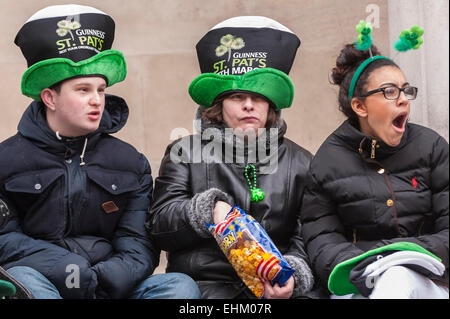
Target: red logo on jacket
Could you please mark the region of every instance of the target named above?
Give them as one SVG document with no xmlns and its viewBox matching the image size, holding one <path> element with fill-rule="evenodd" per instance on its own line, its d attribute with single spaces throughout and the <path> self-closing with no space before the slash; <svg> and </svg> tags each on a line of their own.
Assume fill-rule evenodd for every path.
<svg viewBox="0 0 450 319">
<path fill-rule="evenodd" d="M 412 184 L 414 188 L 417 188 L 418 182 L 416 181 L 416 177 L 413 177 L 412 180 Z"/>
</svg>

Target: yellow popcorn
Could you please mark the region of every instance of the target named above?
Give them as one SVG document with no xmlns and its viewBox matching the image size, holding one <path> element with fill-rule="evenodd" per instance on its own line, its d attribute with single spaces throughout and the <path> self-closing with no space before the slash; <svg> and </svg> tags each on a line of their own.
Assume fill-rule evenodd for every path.
<svg viewBox="0 0 450 319">
<path fill-rule="evenodd" d="M 215 225 L 210 225 L 209 229 L 218 243 L 221 249 L 241 279 L 246 285 L 258 298 L 262 298 L 264 293 L 264 281 L 270 281 L 273 285 L 276 281 L 281 287 L 294 271 L 285 261 L 276 247 L 260 225 L 252 217 L 248 215 L 235 205 L 232 211 L 228 214 L 225 220 Z M 262 239 L 261 243 L 256 239 Z"/>
</svg>

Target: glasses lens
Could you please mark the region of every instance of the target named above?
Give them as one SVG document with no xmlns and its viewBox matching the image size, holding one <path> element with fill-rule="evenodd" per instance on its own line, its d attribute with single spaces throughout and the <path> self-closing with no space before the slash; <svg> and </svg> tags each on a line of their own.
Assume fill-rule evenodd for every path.
<svg viewBox="0 0 450 319">
<path fill-rule="evenodd" d="M 416 98 L 417 94 L 417 88 L 415 87 L 406 87 L 404 90 L 405 96 L 410 100 L 412 100 Z"/>
<path fill-rule="evenodd" d="M 388 87 L 384 88 L 384 94 L 386 99 L 390 99 L 393 100 L 398 98 L 399 94 L 399 89 L 397 87 L 391 86 L 393 87 Z"/>
</svg>

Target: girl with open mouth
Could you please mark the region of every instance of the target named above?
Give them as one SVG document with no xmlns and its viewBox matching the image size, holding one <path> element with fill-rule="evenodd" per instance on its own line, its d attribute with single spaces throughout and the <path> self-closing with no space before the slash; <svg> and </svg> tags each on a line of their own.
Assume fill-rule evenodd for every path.
<svg viewBox="0 0 450 319">
<path fill-rule="evenodd" d="M 408 122 L 410 111 L 410 101 L 416 98 L 418 89 L 409 83 L 401 69 L 390 59 L 380 55 L 375 46 L 371 46 L 371 52 L 358 50 L 352 42 L 342 49 L 331 74 L 332 83 L 339 86 L 339 108 L 347 118 L 322 144 L 311 163 L 310 170 L 311 182 L 306 188 L 301 211 L 302 233 L 310 260 L 324 287 L 328 289 L 332 298 L 359 298 L 364 297 L 373 299 L 410 298 L 449 298 L 448 285 L 448 232 L 449 146 L 447 141 L 431 129 Z"/>
</svg>

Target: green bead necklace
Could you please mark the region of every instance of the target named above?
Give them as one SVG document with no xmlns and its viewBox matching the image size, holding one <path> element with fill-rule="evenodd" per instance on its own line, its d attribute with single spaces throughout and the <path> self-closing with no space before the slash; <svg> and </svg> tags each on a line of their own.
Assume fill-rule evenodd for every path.
<svg viewBox="0 0 450 319">
<path fill-rule="evenodd" d="M 263 200 L 264 196 L 264 192 L 259 188 L 257 188 L 256 175 L 256 169 L 254 165 L 253 164 L 249 164 L 245 166 L 244 174 L 246 179 L 248 183 L 251 193 L 251 202 L 257 202 Z M 253 175 L 253 184 L 251 178 Z M 250 175 L 248 171 L 248 170 L 251 170 Z"/>
</svg>

